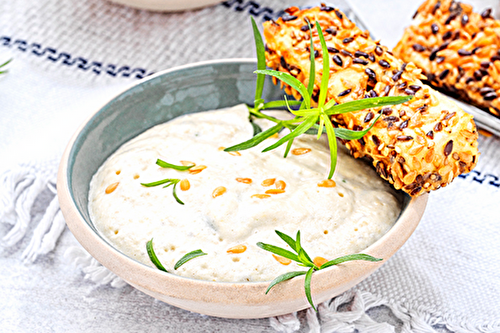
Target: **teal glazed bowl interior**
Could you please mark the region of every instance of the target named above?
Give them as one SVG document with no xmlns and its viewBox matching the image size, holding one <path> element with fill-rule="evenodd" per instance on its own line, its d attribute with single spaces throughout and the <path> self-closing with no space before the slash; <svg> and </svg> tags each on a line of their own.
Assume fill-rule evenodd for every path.
<svg viewBox="0 0 500 333">
<path fill-rule="evenodd" d="M 141 80 L 111 100 L 92 115 L 77 131 L 69 143 L 61 161 L 58 177 L 58 194 L 62 211 L 69 228 L 85 249 L 102 264 L 136 288 L 158 299 L 181 308 L 209 315 L 231 318 L 259 318 L 284 314 L 306 308 L 308 304 L 303 292 L 303 277 L 298 277 L 277 286 L 266 296 L 265 291 L 269 282 L 257 282 L 235 283 L 201 281 L 162 272 L 139 262 L 118 251 L 99 234 L 89 217 L 88 206 L 89 185 L 92 177 L 104 161 L 123 144 L 144 131 L 158 124 L 163 123 L 181 115 L 228 107 L 243 103 L 252 104 L 254 99 L 256 63 L 254 59 L 228 59 L 188 65 L 161 72 Z M 415 229 L 424 211 L 427 200 L 427 194 L 414 199 L 401 192 L 403 209 L 398 220 L 388 233 L 363 252 L 385 259 L 382 263 L 350 262 L 314 273 L 312 289 L 315 302 L 319 303 L 339 294 L 355 285 L 372 273 L 400 248 Z M 265 100 L 281 99 L 284 93 L 266 77 Z"/>
</svg>

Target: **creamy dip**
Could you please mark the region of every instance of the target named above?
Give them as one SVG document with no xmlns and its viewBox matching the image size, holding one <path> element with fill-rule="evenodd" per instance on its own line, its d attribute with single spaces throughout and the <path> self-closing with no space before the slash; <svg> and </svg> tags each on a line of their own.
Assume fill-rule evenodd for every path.
<svg viewBox="0 0 500 333">
<path fill-rule="evenodd" d="M 398 217 L 401 207 L 395 191 L 364 162 L 352 158 L 340 148 L 334 187 L 318 187 L 328 174 L 330 159 L 328 147 L 324 139 L 318 140 L 313 135 L 304 135 L 295 140 L 292 148 L 309 148 L 310 152 L 300 155 L 291 154 L 285 159 L 283 155 L 286 144 L 268 153 L 261 153 L 262 149 L 276 142 L 278 138 L 269 138 L 255 148 L 231 154 L 220 149 L 248 140 L 254 134 L 247 108 L 242 105 L 227 109 L 186 115 L 150 129 L 120 147 L 100 168 L 91 181 L 89 197 L 89 210 L 91 218 L 98 230 L 118 249 L 130 257 L 154 267 L 147 254 L 146 243 L 153 237 L 155 251 L 160 261 L 170 273 L 193 278 L 214 281 L 266 281 L 286 272 L 304 268 L 293 263 L 284 265 L 276 260 L 272 254 L 257 247 L 257 241 L 289 248 L 273 231 L 278 230 L 295 237 L 297 230 L 301 231 L 302 245 L 312 258 L 319 256 L 329 259 L 362 251 L 388 231 Z M 171 187 L 145 187 L 140 184 L 161 180 L 166 178 L 189 179 L 190 189 L 183 192 L 177 185 L 177 194 L 185 205 L 175 202 Z M 155 164 L 158 158 L 172 164 L 181 165 L 181 161 L 190 161 L 207 167 L 198 173 L 162 168 Z M 286 182 L 285 192 L 262 199 L 254 196 L 276 188 L 276 184 L 266 187 L 261 184 L 265 179 L 274 179 Z M 208 255 L 191 260 L 177 270 L 172 267 L 184 254 L 200 248 Z M 247 246 L 243 253 L 228 253 L 227 250 L 240 245 Z M 227 190 L 214 198 L 214 190 L 222 185 Z M 106 194 L 106 189 L 114 183 L 119 183 L 114 191 Z M 252 183 L 238 182 L 237 178 L 250 178 Z"/>
</svg>

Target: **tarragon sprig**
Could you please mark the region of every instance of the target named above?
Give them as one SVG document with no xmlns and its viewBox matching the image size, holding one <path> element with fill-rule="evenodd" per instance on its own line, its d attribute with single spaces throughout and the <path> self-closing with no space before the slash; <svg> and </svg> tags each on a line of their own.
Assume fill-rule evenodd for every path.
<svg viewBox="0 0 500 333">
<path fill-rule="evenodd" d="M 166 188 L 173 185 L 173 195 L 176 201 L 180 204 L 185 205 L 178 197 L 176 192 L 176 188 L 177 184 L 182 180 L 178 179 L 168 178 L 161 180 L 157 181 L 148 183 L 141 183 L 141 185 L 148 187 L 153 187 L 161 185 L 166 184 L 163 188 Z M 187 171 L 195 165 L 184 166 L 180 166 L 169 163 L 164 161 L 160 159 L 157 159 L 156 164 L 163 168 L 171 168 L 180 171 Z"/>
<path fill-rule="evenodd" d="M 178 196 L 177 197 L 176 188 L 177 184 L 182 180 L 180 179 L 176 179 L 169 178 L 165 179 L 149 183 L 141 183 L 141 185 L 148 187 L 153 187 L 161 185 L 166 184 L 163 188 L 166 188 L 172 185 L 173 185 L 173 195 L 176 201 L 180 204 L 184 205 L 184 203 L 180 200 Z"/>
<path fill-rule="evenodd" d="M 165 268 L 161 263 L 157 257 L 153 247 L 153 237 L 151 240 L 146 243 L 146 247 L 147 251 L 149 257 L 152 262 L 158 269 L 168 273 L 168 272 Z M 200 249 L 189 252 L 180 259 L 177 262 L 174 266 L 174 270 L 176 270 L 182 266 L 182 265 L 191 260 L 197 257 L 207 255 L 207 253 L 205 253 Z"/>
<path fill-rule="evenodd" d="M 0 65 L 0 74 L 4 74 L 8 72 L 8 70 L 2 70 L 2 68 L 3 68 L 9 64 L 12 60 L 13 59 L 10 59 L 5 62 L 1 64 Z"/>
<path fill-rule="evenodd" d="M 312 275 L 316 271 L 320 270 L 349 261 L 361 260 L 375 262 L 383 260 L 366 254 L 353 254 L 344 256 L 328 261 L 320 266 L 317 266 L 301 245 L 300 231 L 297 232 L 295 239 L 277 230 L 274 230 L 280 238 L 287 243 L 294 252 L 272 245 L 259 242 L 257 246 L 272 253 L 289 259 L 297 262 L 299 266 L 310 268 L 306 271 L 294 271 L 283 274 L 274 279 L 269 285 L 266 291 L 266 295 L 275 285 L 301 275 L 306 275 L 304 285 L 306 297 L 308 301 L 315 311 L 317 311 L 312 299 L 311 288 Z"/>
<path fill-rule="evenodd" d="M 333 177 L 337 162 L 337 137 L 346 140 L 354 140 L 361 139 L 374 125 L 381 115 L 378 115 L 364 131 L 355 131 L 343 128 L 334 128 L 330 116 L 390 105 L 402 104 L 410 100 L 414 96 L 395 96 L 368 98 L 339 104 L 333 99 L 326 101 L 329 85 L 329 55 L 324 37 L 319 22 L 314 22 L 321 43 L 323 64 L 319 95 L 317 107 L 313 107 L 313 95 L 315 76 L 314 46 L 312 42 L 312 28 L 309 23 L 311 37 L 310 54 L 311 52 L 309 83 L 307 87 L 290 74 L 278 71 L 265 69 L 265 51 L 263 41 L 253 18 L 252 23 L 256 45 L 257 57 L 257 83 L 254 108 L 249 108 L 250 116 L 266 119 L 277 124 L 266 131 L 257 131 L 254 137 L 242 143 L 226 148 L 225 151 L 236 151 L 248 149 L 256 146 L 271 136 L 286 128 L 290 129 L 290 133 L 262 151 L 264 152 L 271 151 L 286 143 L 286 147 L 284 157 L 286 157 L 295 138 L 302 134 L 313 134 L 319 137 L 326 132 L 330 149 L 331 160 L 328 180 Z M 302 97 L 302 102 L 287 101 L 286 95 L 284 101 L 276 101 L 265 103 L 262 97 L 264 81 L 261 75 L 267 75 L 275 77 L 297 91 Z M 280 107 L 285 105 L 291 113 L 295 115 L 295 119 L 281 120 L 260 112 L 268 107 Z M 289 106 L 300 104 L 299 110 L 294 110 Z"/>
</svg>

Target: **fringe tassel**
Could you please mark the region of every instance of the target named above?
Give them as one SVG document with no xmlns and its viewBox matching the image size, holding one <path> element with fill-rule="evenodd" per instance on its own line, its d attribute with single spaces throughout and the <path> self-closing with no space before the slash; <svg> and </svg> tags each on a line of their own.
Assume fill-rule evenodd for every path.
<svg viewBox="0 0 500 333">
<path fill-rule="evenodd" d="M 436 309 L 422 306 L 394 303 L 368 292 L 349 290 L 327 302 L 320 304 L 317 313 L 310 307 L 306 313 L 306 320 L 309 327 L 309 333 L 382 333 L 395 332 L 397 328 L 387 323 L 380 323 L 373 320 L 367 313 L 370 309 L 380 306 L 384 306 L 390 309 L 393 315 L 402 322 L 401 333 L 437 333 L 436 327 L 445 327 L 451 331 L 458 333 L 500 333 L 500 321 L 489 323 L 472 322 L 450 316 L 439 316 Z M 270 318 L 270 325 L 279 332 L 293 332 L 301 328 L 296 313 L 292 315 L 287 315 Z"/>
<path fill-rule="evenodd" d="M 300 327 L 300 322 L 298 318 L 297 317 L 297 312 L 293 313 L 276 317 L 271 317 L 270 319 L 270 323 L 271 327 L 277 331 L 277 332 L 290 333 L 297 331 Z"/>
<path fill-rule="evenodd" d="M 1 242 L 4 247 L 8 247 L 12 246 L 21 240 L 26 234 L 31 218 L 31 209 L 37 196 L 47 187 L 48 179 L 35 171 L 32 167 L 21 167 L 19 170 L 7 172 L 2 176 L 0 187 L 4 190 L 0 196 L 0 202 L 2 205 L 0 208 L 0 222 L 14 224 L 10 231 L 3 237 Z"/>
<path fill-rule="evenodd" d="M 70 261 L 76 266 L 80 268 L 85 275 L 84 279 L 89 280 L 99 285 L 109 284 L 115 288 L 121 288 L 127 285 L 126 282 L 103 266 L 82 248 L 78 246 L 74 246 L 69 248 L 68 248 L 64 255 L 64 257 Z"/>
</svg>

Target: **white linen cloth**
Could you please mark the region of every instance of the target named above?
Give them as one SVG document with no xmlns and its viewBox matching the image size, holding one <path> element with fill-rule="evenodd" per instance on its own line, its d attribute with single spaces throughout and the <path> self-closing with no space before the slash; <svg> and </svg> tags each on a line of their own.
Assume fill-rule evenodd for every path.
<svg viewBox="0 0 500 333">
<path fill-rule="evenodd" d="M 271 17 L 289 5 L 304 5 L 311 1 L 284 2 L 276 0 L 247 1 L 235 0 L 197 11 L 170 14 L 154 13 L 132 9 L 98 0 L 42 0 L 38 1 L 18 0 L 0 3 L 0 61 L 13 57 L 8 74 L 0 77 L 0 175 L 0 235 L 0 295 L 0 331 L 153 331 L 260 331 L 361 332 L 500 332 L 500 219 L 497 208 L 500 197 L 500 139 L 480 137 L 481 156 L 476 170 L 443 189 L 431 194 L 426 212 L 418 228 L 401 250 L 374 274 L 351 290 L 320 306 L 318 315 L 310 310 L 276 318 L 256 320 L 228 320 L 197 315 L 158 302 L 128 286 L 120 279 L 99 264 L 82 249 L 65 226 L 53 193 L 58 161 L 67 141 L 82 121 L 105 101 L 138 78 L 155 71 L 191 62 L 220 58 L 253 56 L 253 41 L 248 16 Z M 394 17 L 410 17 L 417 4 L 403 5 L 397 1 L 379 1 L 380 6 L 355 0 L 352 4 L 376 37 L 393 41 L 402 33 L 403 26 L 370 25 L 369 17 L 378 17 L 380 21 L 389 21 Z M 82 268 L 86 282 L 71 262 Z M 345 2 L 334 2 L 343 9 Z"/>
</svg>

